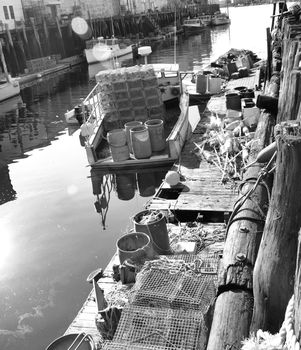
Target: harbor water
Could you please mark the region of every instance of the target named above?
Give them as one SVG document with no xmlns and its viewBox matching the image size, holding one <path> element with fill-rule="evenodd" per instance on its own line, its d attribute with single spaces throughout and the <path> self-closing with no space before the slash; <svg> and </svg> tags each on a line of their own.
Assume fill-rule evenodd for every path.
<svg viewBox="0 0 301 350">
<path fill-rule="evenodd" d="M 84 65 L 75 67 L 72 71 L 43 78 L 34 85 L 23 89 L 20 97 L 8 101 L 0 105 L 0 350 L 44 350 L 49 343 L 64 332 L 77 313 L 91 289 L 85 279 L 91 271 L 99 267 L 105 267 L 116 248 L 117 239 L 132 227 L 132 218 L 155 192 L 165 174 L 164 169 L 156 173 L 148 172 L 112 174 L 91 173 L 79 136 L 79 130 L 67 128 L 63 113 L 79 102 L 79 98 L 86 96 L 95 83 L 94 76 L 99 70 L 109 68 L 111 61 L 91 66 Z M 252 50 L 261 58 L 266 58 L 266 29 L 271 23 L 272 5 L 229 8 L 230 17 L 232 22 L 230 26 L 222 26 L 206 30 L 198 35 L 178 38 L 175 58 L 181 70 L 190 70 L 194 68 L 202 68 L 231 48 Z M 158 43 L 149 58 L 149 63 L 168 63 L 174 60 L 174 44 L 172 40 Z M 133 65 L 131 58 L 127 57 L 120 61 L 121 65 Z"/>
</svg>

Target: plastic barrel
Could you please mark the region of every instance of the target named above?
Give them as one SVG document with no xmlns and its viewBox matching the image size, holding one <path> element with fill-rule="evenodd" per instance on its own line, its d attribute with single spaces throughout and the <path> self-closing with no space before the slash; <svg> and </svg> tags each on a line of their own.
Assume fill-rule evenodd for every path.
<svg viewBox="0 0 301 350">
<path fill-rule="evenodd" d="M 139 126 L 131 128 L 130 133 L 130 137 L 132 145 L 134 157 L 137 159 L 140 159 L 149 158 L 152 154 L 151 144 L 148 130 L 145 126 L 141 125 L 143 126 Z"/>
<path fill-rule="evenodd" d="M 222 81 L 220 77 L 216 77 L 211 76 L 209 79 L 208 83 L 209 87 L 208 89 L 211 94 L 221 93 L 221 87 Z"/>
<path fill-rule="evenodd" d="M 115 177 L 116 190 L 118 198 L 121 200 L 125 200 L 126 201 L 131 199 L 134 198 L 136 189 L 136 181 L 135 174 L 116 174 Z"/>
<path fill-rule="evenodd" d="M 126 123 L 125 122 L 124 129 L 125 127 L 126 138 L 127 144 L 131 153 L 133 152 L 132 150 L 132 146 L 130 136 L 130 131 L 133 127 L 137 126 L 142 125 L 142 122 L 140 121 L 131 121 Z"/>
<path fill-rule="evenodd" d="M 226 105 L 227 109 L 236 110 L 240 111 L 241 109 L 241 99 L 239 93 L 235 92 L 230 92 L 226 94 Z"/>
<path fill-rule="evenodd" d="M 147 224 L 141 224 L 141 219 L 152 212 L 148 210 L 146 210 L 136 214 L 133 219 L 135 230 L 138 232 L 143 232 L 150 236 L 152 244 L 154 251 L 161 255 L 170 254 L 170 246 L 168 233 L 167 229 L 165 216 L 161 211 L 159 214 L 159 219 L 151 222 Z"/>
<path fill-rule="evenodd" d="M 201 94 L 205 94 L 207 90 L 207 76 L 202 74 L 197 74 L 196 85 L 196 92 Z"/>
<path fill-rule="evenodd" d="M 265 95 L 258 95 L 256 102 L 256 106 L 261 109 L 265 109 L 269 112 L 276 114 L 277 114 L 278 110 L 278 98 L 273 97 Z"/>
<path fill-rule="evenodd" d="M 116 243 L 118 255 L 119 256 L 120 264 L 122 264 L 125 260 L 130 259 L 140 259 L 146 257 L 151 257 L 152 253 L 152 249 L 151 244 L 150 237 L 146 234 L 142 232 L 134 232 L 125 235 L 118 239 Z"/>
<path fill-rule="evenodd" d="M 150 139 L 152 151 L 157 152 L 155 151 L 160 151 L 164 150 L 166 145 L 164 133 L 164 125 L 163 120 L 159 119 L 153 119 L 145 122 L 144 124 L 148 130 L 149 132 Z"/>
<path fill-rule="evenodd" d="M 129 149 L 126 143 L 125 145 L 121 146 L 114 146 L 110 145 L 110 150 L 112 158 L 114 162 L 118 162 L 126 160 L 128 160 L 130 157 Z"/>
<path fill-rule="evenodd" d="M 126 145 L 126 134 L 124 129 L 116 129 L 109 131 L 107 134 L 107 140 L 110 146 L 114 146 L 117 147 Z"/>
</svg>

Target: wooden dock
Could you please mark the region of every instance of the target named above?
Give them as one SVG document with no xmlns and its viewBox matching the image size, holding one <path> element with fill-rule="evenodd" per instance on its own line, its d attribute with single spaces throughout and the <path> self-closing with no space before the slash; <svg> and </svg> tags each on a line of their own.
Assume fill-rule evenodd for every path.
<svg viewBox="0 0 301 350">
<path fill-rule="evenodd" d="M 221 172 L 215 165 L 199 159 L 193 151 L 195 148 L 195 143 L 197 143 L 206 130 L 206 126 L 208 123 L 212 114 L 222 116 L 226 116 L 226 98 L 224 93 L 219 96 L 213 96 L 208 103 L 206 109 L 201 115 L 200 121 L 193 133 L 192 137 L 186 143 L 180 157 L 178 164 L 174 165 L 173 170 L 181 172 L 182 177 L 181 182 L 177 185 L 172 187 L 164 180 L 153 199 L 148 204 L 148 209 L 159 210 L 190 211 L 196 211 L 202 213 L 210 211 L 225 213 L 230 213 L 237 198 L 237 194 L 236 187 L 231 183 L 223 184 L 221 180 L 222 176 Z M 250 76 L 235 80 L 230 80 L 227 85 L 225 91 L 226 92 L 242 86 L 251 89 L 258 85 L 258 74 L 256 70 L 253 70 Z M 193 107 L 197 109 L 198 105 Z"/>
<path fill-rule="evenodd" d="M 100 334 L 96 326 L 95 318 L 98 312 L 94 290 L 92 289 L 79 312 L 64 334 L 76 334 L 84 332 L 91 335 L 96 346 L 100 346 L 105 341 Z M 193 228 L 193 235 L 195 238 L 198 232 L 200 238 L 202 237 L 203 244 L 199 248 L 196 253 L 201 257 L 203 255 L 222 253 L 224 243 L 226 227 L 224 223 L 210 223 L 206 224 L 202 224 L 197 228 Z M 122 285 L 120 281 L 116 282 L 113 278 L 113 265 L 117 265 L 121 264 L 116 251 L 104 272 L 103 277 L 98 280 L 98 285 L 104 292 L 105 297 L 109 303 L 113 303 L 114 293 L 116 294 L 126 303 L 133 284 Z M 171 247 L 174 247 L 179 241 L 183 242 L 191 240 L 187 235 L 189 232 L 189 228 L 185 226 L 182 227 L 182 235 L 181 232 L 181 227 L 169 224 L 168 227 Z M 217 275 L 217 269 L 214 273 Z M 173 255 L 167 257 L 173 257 Z"/>
<path fill-rule="evenodd" d="M 226 115 L 226 106 L 224 94 L 219 96 L 211 97 L 206 109 L 201 115 L 201 119 L 192 136 L 183 149 L 178 165 L 174 165 L 175 169 L 180 171 L 182 177 L 180 182 L 177 186 L 171 187 L 164 180 L 155 197 L 146 206 L 150 209 L 195 212 L 202 214 L 209 212 L 218 213 L 223 215 L 231 213 L 237 197 L 237 192 L 233 182 L 224 184 L 221 180 L 221 171 L 215 166 L 199 159 L 193 152 L 195 145 L 206 130 L 206 125 L 211 115 L 215 113 Z M 178 240 L 203 242 L 196 254 L 212 252 L 222 254 L 226 230 L 224 220 L 218 222 L 207 222 L 199 225 L 189 239 L 181 232 L 181 225 L 169 228 L 170 243 L 175 244 Z M 104 341 L 96 326 L 95 319 L 98 312 L 94 290 L 92 290 L 75 318 L 64 334 L 79 333 L 84 332 L 90 334 L 93 338 L 97 349 L 101 347 Z M 120 265 L 116 252 L 104 272 L 104 276 L 98 280 L 97 284 L 104 292 L 105 297 L 110 305 L 110 298 L 117 292 L 125 304 L 133 284 L 123 285 L 113 279 L 113 265 Z M 251 76 L 229 82 L 226 91 L 239 86 L 244 86 L 251 88 L 258 84 L 258 76 L 254 71 Z M 202 236 L 203 232 L 211 232 L 206 242 L 206 237 Z M 185 232 L 189 232 L 189 226 L 185 227 Z M 193 107 L 198 109 L 198 105 Z"/>
</svg>

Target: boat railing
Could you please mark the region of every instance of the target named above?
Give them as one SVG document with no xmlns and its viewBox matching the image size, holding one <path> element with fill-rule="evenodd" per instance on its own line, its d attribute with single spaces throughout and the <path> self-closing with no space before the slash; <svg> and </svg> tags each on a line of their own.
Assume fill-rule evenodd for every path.
<svg viewBox="0 0 301 350">
<path fill-rule="evenodd" d="M 100 88 L 100 84 L 99 81 L 83 101 L 83 106 L 87 111 L 88 109 L 88 113 L 85 113 L 85 122 L 93 124 L 93 123 L 97 122 L 103 118 L 103 114 L 101 112 L 101 105 Z"/>
</svg>

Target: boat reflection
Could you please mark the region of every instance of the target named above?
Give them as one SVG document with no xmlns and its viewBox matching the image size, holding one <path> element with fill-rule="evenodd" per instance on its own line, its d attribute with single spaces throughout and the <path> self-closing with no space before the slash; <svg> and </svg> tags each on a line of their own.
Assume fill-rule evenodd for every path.
<svg viewBox="0 0 301 350">
<path fill-rule="evenodd" d="M 119 200 L 124 201 L 131 201 L 137 194 L 141 197 L 148 198 L 154 195 L 164 179 L 166 172 L 171 168 L 167 167 L 162 167 L 153 170 L 147 169 L 135 170 L 110 173 L 107 173 L 92 169 L 91 171 L 92 191 L 96 198 L 94 205 L 96 210 L 101 216 L 103 229 L 106 230 L 106 218 L 109 208 L 110 199 L 113 191 L 115 192 Z"/>
</svg>

